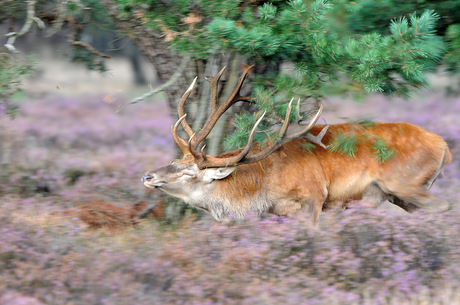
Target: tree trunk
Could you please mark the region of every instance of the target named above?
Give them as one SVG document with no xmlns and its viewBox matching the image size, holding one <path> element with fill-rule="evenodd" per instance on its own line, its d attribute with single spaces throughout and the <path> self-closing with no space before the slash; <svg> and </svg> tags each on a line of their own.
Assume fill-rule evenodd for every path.
<svg viewBox="0 0 460 305">
<path fill-rule="evenodd" d="M 195 77 L 198 76 L 198 82 L 194 92 L 190 96 L 186 105 L 187 121 L 196 133 L 207 118 L 209 111 L 210 89 L 209 84 L 205 81 L 204 76 L 216 75 L 222 67 L 228 66 L 227 72 L 222 76 L 222 80 L 219 85 L 219 93 L 224 93 L 222 99 L 226 98 L 234 87 L 239 76 L 241 67 L 244 61 L 241 57 L 225 54 L 219 54 L 204 60 L 190 59 L 182 75 L 165 90 L 168 104 L 172 115 L 177 119 L 177 107 L 180 99 Z M 141 19 L 134 19 L 124 20 L 118 10 L 118 5 L 111 0 L 99 0 L 106 10 L 109 16 L 112 17 L 117 27 L 123 31 L 135 44 L 141 53 L 155 68 L 160 81 L 164 83 L 170 79 L 180 66 L 183 57 L 170 49 L 162 34 L 158 31 L 149 28 L 141 22 Z M 224 115 L 206 141 L 208 154 L 215 154 L 221 151 L 221 145 L 227 129 L 228 122 L 234 112 L 233 108 L 228 110 L 228 114 Z M 187 141 L 188 136 L 181 131 L 180 135 Z"/>
<path fill-rule="evenodd" d="M 114 1 L 108 0 L 100 0 L 101 5 L 105 8 L 108 14 L 113 20 L 116 26 L 124 32 L 135 44 L 141 53 L 148 61 L 154 65 L 160 81 L 164 83 L 168 81 L 180 65 L 181 59 L 179 55 L 172 52 L 165 41 L 160 32 L 153 30 L 142 24 L 141 20 L 132 18 L 128 20 L 123 19 L 118 10 L 118 6 Z M 177 98 L 182 90 L 188 86 L 187 83 L 191 76 L 187 77 L 191 73 L 192 67 L 191 62 L 185 72 L 183 78 L 179 78 L 176 82 L 169 87 L 166 93 L 171 110 L 176 109 L 178 101 Z"/>
</svg>

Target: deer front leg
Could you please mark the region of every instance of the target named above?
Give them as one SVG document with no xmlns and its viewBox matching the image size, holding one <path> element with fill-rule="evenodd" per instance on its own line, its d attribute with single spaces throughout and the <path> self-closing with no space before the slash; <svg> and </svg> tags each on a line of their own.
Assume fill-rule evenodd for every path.
<svg viewBox="0 0 460 305">
<path fill-rule="evenodd" d="M 298 213 L 302 210 L 302 206 L 300 201 L 287 198 L 282 198 L 284 199 L 278 199 L 274 205 L 269 209 L 269 213 L 272 213 L 278 216 L 292 216 Z"/>
<path fill-rule="evenodd" d="M 293 216 L 297 214 L 306 209 L 308 209 L 311 219 L 313 227 L 317 227 L 324 202 L 325 202 L 325 196 L 316 196 L 314 197 L 310 197 L 303 199 L 281 199 L 277 200 L 275 204 L 270 208 L 269 212 L 279 216 Z"/>
<path fill-rule="evenodd" d="M 325 197 L 324 199 L 314 200 L 316 201 L 310 201 L 308 204 L 311 217 L 312 225 L 316 228 L 318 225 L 320 214 L 322 210 L 325 201 Z"/>
</svg>

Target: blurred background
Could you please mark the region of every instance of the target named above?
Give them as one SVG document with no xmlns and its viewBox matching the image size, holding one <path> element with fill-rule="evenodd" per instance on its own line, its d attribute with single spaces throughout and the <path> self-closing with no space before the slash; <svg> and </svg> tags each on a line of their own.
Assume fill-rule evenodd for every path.
<svg viewBox="0 0 460 305">
<path fill-rule="evenodd" d="M 293 0 L 289 1 L 63 0 L 3 0 L 0 7 L 0 209 L 2 237 L 0 244 L 0 304 L 279 304 L 460 304 L 460 241 L 459 237 L 460 144 L 460 5 L 458 1 Z M 170 135 L 170 127 L 177 119 L 177 103 L 196 75 L 198 84 L 186 105 L 187 120 L 195 131 L 201 127 L 209 112 L 210 86 L 204 79 L 227 66 L 219 86 L 220 102 L 229 96 L 245 65 L 255 65 L 241 92 L 254 98 L 251 104 L 238 103 L 225 114 L 206 141 L 208 155 L 244 146 L 250 129 L 263 111 L 268 113 L 256 137 L 262 143 L 274 135 L 269 132 L 279 116 L 283 118 L 291 96 L 302 98 L 301 112 L 306 119 L 318 101 L 325 105 L 320 123 L 368 121 L 410 122 L 444 137 L 454 157 L 432 189 L 434 194 L 452 203 L 452 209 L 440 215 L 408 214 L 388 203 L 376 210 L 360 208 L 322 213 L 318 230 L 309 229 L 305 215 L 289 219 L 250 215 L 244 221 L 221 223 L 165 195 L 145 190 L 140 180 L 144 172 L 167 164 L 180 155 Z"/>
</svg>

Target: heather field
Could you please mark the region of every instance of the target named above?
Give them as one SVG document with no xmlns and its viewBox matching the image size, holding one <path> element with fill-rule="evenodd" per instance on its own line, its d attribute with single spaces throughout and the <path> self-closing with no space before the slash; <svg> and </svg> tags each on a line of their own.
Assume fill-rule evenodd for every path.
<svg viewBox="0 0 460 305">
<path fill-rule="evenodd" d="M 408 100 L 388 100 L 379 96 L 370 96 L 362 105 L 332 97 L 325 102 L 324 118 L 328 123 L 339 122 L 342 117 L 411 122 L 444 136 L 450 147 L 454 161 L 445 168 L 444 175 L 436 181 L 432 192 L 452 203 L 452 209 L 442 214 L 406 213 L 389 205 L 373 210 L 362 207 L 322 213 L 318 230 L 310 228 L 306 214 L 291 219 L 271 217 L 261 219 L 250 214 L 244 221 L 220 224 L 207 215 L 189 215 L 179 222 L 171 224 L 153 217 L 138 220 L 136 226 L 125 220 L 127 211 L 140 201 L 146 204 L 167 198 L 145 192 L 139 179 L 145 171 L 168 163 L 176 153 L 170 134 L 171 117 L 162 98 L 116 110 L 128 99 L 121 92 L 113 99 L 101 87 L 92 93 L 59 94 L 22 97 L 20 115 L 16 120 L 0 117 L 0 220 L 0 304 L 54 304 L 58 305 L 119 304 L 372 304 L 429 304 L 460 305 L 460 98 L 446 95 L 441 91 L 426 91 Z M 102 205 L 120 209 L 116 214 L 108 215 L 107 210 L 91 208 Z M 165 204 L 167 215 L 176 206 Z"/>
</svg>

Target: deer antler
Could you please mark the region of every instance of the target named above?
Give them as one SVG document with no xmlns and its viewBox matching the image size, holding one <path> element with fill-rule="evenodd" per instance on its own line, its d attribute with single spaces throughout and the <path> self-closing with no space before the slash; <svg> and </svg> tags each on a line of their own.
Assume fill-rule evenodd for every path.
<svg viewBox="0 0 460 305">
<path fill-rule="evenodd" d="M 324 136 L 329 128 L 329 125 L 326 125 L 320 132 L 317 136 L 314 136 L 310 133 L 309 132 L 305 134 L 299 136 L 299 137 L 303 136 L 309 140 L 313 143 L 318 145 L 325 149 L 327 149 L 327 145 L 326 147 L 322 142 L 322 140 Z M 296 108 L 296 125 L 301 127 L 300 122 L 303 118 L 300 114 L 300 99 L 299 97 L 298 102 Z M 321 105 L 321 111 L 322 113 L 322 108 L 323 106 Z"/>
<path fill-rule="evenodd" d="M 173 139 L 175 143 L 181 150 L 184 154 L 185 155 L 189 154 L 190 152 L 189 148 L 187 144 L 183 139 L 178 136 L 177 131 L 179 124 L 185 120 L 186 114 L 183 114 L 179 119 L 175 124 L 175 125 L 171 127 L 171 131 Z"/>
<path fill-rule="evenodd" d="M 193 90 L 196 84 L 197 78 L 198 77 L 195 77 L 191 84 L 182 97 L 179 102 L 178 107 L 178 114 L 181 119 L 182 125 L 184 129 L 190 137 L 194 134 L 193 130 L 192 129 L 186 121 L 185 119 L 184 108 L 185 103 L 187 99 Z"/>
<path fill-rule="evenodd" d="M 209 134 L 219 119 L 226 110 L 238 101 L 249 101 L 251 97 L 241 96 L 240 93 L 241 87 L 249 72 L 253 66 L 247 66 L 244 71 L 230 97 L 223 104 L 218 105 L 217 101 L 218 97 L 218 83 L 226 67 L 225 67 L 214 77 L 205 78 L 211 84 L 211 113 L 201 130 L 195 133 L 185 119 L 184 109 L 184 105 L 188 97 L 191 93 L 196 83 L 196 77 L 182 97 L 178 106 L 178 113 L 180 118 L 171 129 L 174 141 L 185 155 L 190 154 L 194 156 L 197 166 L 201 169 L 215 167 L 221 167 L 236 166 L 239 164 L 252 163 L 263 159 L 286 143 L 298 138 L 306 138 L 326 149 L 326 146 L 321 142 L 329 126 L 324 127 L 322 131 L 316 136 L 311 135 L 309 132 L 314 125 L 318 120 L 324 107 L 321 103 L 317 112 L 306 126 L 298 124 L 302 118 L 300 115 L 300 98 L 296 108 L 296 123 L 292 125 L 297 125 L 300 130 L 291 134 L 287 134 L 292 107 L 293 98 L 289 103 L 283 123 L 278 132 L 278 140 L 271 143 L 258 152 L 249 156 L 253 143 L 256 130 L 265 115 L 265 111 L 260 117 L 254 125 L 250 133 L 248 141 L 243 149 L 236 155 L 229 157 L 216 157 L 204 154 L 204 145 L 199 153 L 196 150 L 199 145 Z M 177 135 L 177 128 L 181 124 L 190 137 L 188 143 Z"/>
<path fill-rule="evenodd" d="M 244 71 L 230 97 L 223 104 L 219 105 L 217 103 L 218 86 L 218 82 L 226 67 L 225 67 L 218 73 L 216 77 L 210 77 L 206 79 L 211 85 L 211 104 L 212 106 L 211 113 L 208 119 L 205 123 L 203 127 L 196 135 L 192 142 L 192 147 L 195 151 L 198 146 L 209 134 L 219 119 L 227 109 L 237 102 L 242 101 L 248 102 L 251 98 L 249 97 L 239 95 L 243 83 L 253 66 L 247 66 Z"/>
<path fill-rule="evenodd" d="M 181 98 L 178 105 L 178 114 L 180 118 L 178 122 L 172 130 L 174 141 L 185 154 L 190 153 L 196 156 L 196 150 L 199 145 L 209 134 L 219 119 L 226 110 L 238 101 L 248 101 L 252 98 L 240 95 L 240 90 L 244 81 L 249 73 L 253 66 L 247 66 L 244 71 L 230 97 L 222 105 L 218 105 L 217 101 L 218 99 L 218 83 L 222 75 L 226 69 L 226 67 L 222 68 L 215 77 L 211 76 L 205 79 L 211 84 L 211 113 L 201 130 L 197 133 L 195 133 L 185 119 L 184 106 L 187 99 L 196 85 L 197 77 L 194 79 L 189 87 Z M 191 139 L 187 143 L 177 135 L 177 129 L 179 121 Z"/>
<path fill-rule="evenodd" d="M 286 117 L 281 128 L 280 129 L 279 134 L 280 140 L 273 142 L 264 148 L 259 152 L 255 154 L 245 158 L 239 162 L 239 164 L 250 163 L 256 162 L 263 159 L 275 151 L 283 145 L 295 139 L 306 137 L 308 138 L 309 132 L 314 125 L 318 120 L 321 114 L 323 109 L 323 105 L 321 103 L 317 112 L 312 118 L 308 124 L 304 126 L 298 125 L 303 128 L 299 131 L 292 134 L 286 135 L 286 132 L 288 127 L 290 114 L 291 114 L 291 107 L 293 99 L 291 99 L 286 112 Z M 327 130 L 329 126 L 326 126 L 317 137 L 310 136 L 315 139 L 314 143 L 319 142 L 320 146 L 326 147 L 321 142 L 321 141 Z"/>
<path fill-rule="evenodd" d="M 231 157 L 223 158 L 219 158 L 207 155 L 205 155 L 203 149 L 201 151 L 201 155 L 196 153 L 192 153 L 195 157 L 197 165 L 200 169 L 214 167 L 224 167 L 235 166 L 241 163 L 241 160 L 245 160 L 246 157 L 251 150 L 256 130 L 265 115 L 265 111 L 254 125 L 249 136 L 248 142 L 242 150 L 236 155 Z"/>
</svg>

